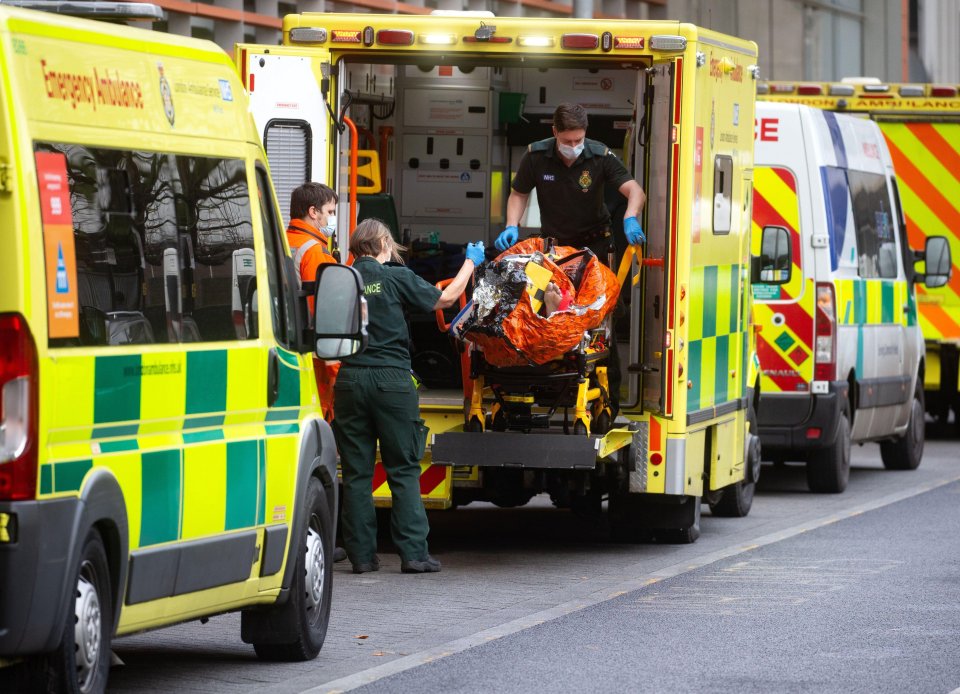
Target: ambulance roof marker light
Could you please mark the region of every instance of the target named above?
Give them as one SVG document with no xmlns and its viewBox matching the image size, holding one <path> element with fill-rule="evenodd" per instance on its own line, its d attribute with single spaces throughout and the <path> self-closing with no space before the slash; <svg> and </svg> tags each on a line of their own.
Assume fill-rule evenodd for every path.
<svg viewBox="0 0 960 694">
<path fill-rule="evenodd" d="M 958 90 L 956 86 L 942 85 L 932 85 L 930 91 L 930 96 L 941 98 L 955 98 L 958 94 Z"/>
<path fill-rule="evenodd" d="M 600 42 L 599 38 L 596 34 L 578 33 L 569 33 L 561 35 L 561 44 L 562 48 L 570 50 L 589 50 L 598 48 Z"/>
<path fill-rule="evenodd" d="M 771 92 L 776 94 L 780 94 L 793 93 L 795 88 L 793 83 L 775 83 L 770 86 Z"/>
<path fill-rule="evenodd" d="M 414 32 L 410 30 L 396 29 L 382 29 L 377 31 L 376 38 L 377 43 L 383 45 L 408 46 L 413 45 L 415 39 Z"/>
<path fill-rule="evenodd" d="M 855 92 L 855 86 L 848 84 L 834 84 L 829 86 L 829 96 L 853 96 Z"/>
<path fill-rule="evenodd" d="M 676 35 L 656 35 L 650 37 L 649 46 L 652 50 L 673 52 L 686 50 L 687 44 L 687 40 L 685 37 Z"/>
<path fill-rule="evenodd" d="M 925 94 L 925 88 L 921 85 L 901 85 L 898 91 L 900 97 L 923 97 Z"/>
<path fill-rule="evenodd" d="M 756 91 L 757 94 L 767 94 L 771 91 L 769 85 L 764 83 L 759 83 L 761 84 L 757 84 Z"/>
<path fill-rule="evenodd" d="M 601 50 L 604 52 L 608 52 L 612 50 L 613 46 L 613 34 L 609 31 L 605 31 L 601 36 Z"/>
<path fill-rule="evenodd" d="M 554 46 L 556 40 L 551 36 L 541 36 L 522 36 L 518 37 L 518 45 L 526 47 L 532 47 L 545 48 Z"/>
<path fill-rule="evenodd" d="M 453 45 L 457 43 L 457 37 L 453 34 L 441 34 L 434 33 L 430 34 L 419 34 L 419 43 L 427 45 Z"/>
<path fill-rule="evenodd" d="M 797 95 L 803 95 L 810 96 L 823 94 L 823 87 L 818 84 L 799 84 L 797 87 Z"/>
<path fill-rule="evenodd" d="M 870 83 L 864 84 L 862 86 L 864 92 L 873 93 L 885 93 L 890 90 L 890 86 L 887 84 L 879 84 Z"/>
<path fill-rule="evenodd" d="M 323 43 L 327 41 L 328 33 L 325 28 L 309 27 L 298 27 L 290 30 L 289 37 L 291 42 L 298 43 Z"/>
</svg>

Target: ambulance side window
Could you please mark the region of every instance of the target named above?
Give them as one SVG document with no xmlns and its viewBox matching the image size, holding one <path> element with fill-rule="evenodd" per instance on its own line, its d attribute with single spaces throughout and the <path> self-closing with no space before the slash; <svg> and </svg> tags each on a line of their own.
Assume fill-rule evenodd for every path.
<svg viewBox="0 0 960 694">
<path fill-rule="evenodd" d="M 713 207 L 713 234 L 729 234 L 731 227 L 732 205 L 733 164 L 731 156 L 719 155 L 715 158 L 714 174 Z"/>
<path fill-rule="evenodd" d="M 822 167 L 821 174 L 826 202 L 827 226 L 832 270 L 846 269 L 852 272 L 858 272 L 857 236 L 854 232 L 852 206 L 849 186 L 845 169 L 834 167 Z"/>
<path fill-rule="evenodd" d="M 270 311 L 274 336 L 279 343 L 285 346 L 290 346 L 288 335 L 292 329 L 292 319 L 288 314 L 285 298 L 290 293 L 290 288 L 284 286 L 282 264 L 285 255 L 270 187 L 269 177 L 263 167 L 258 165 L 256 171 L 262 224 L 266 253 Z"/>
<path fill-rule="evenodd" d="M 856 230 L 858 254 L 858 273 L 861 278 L 897 278 L 898 263 L 893 216 L 894 212 L 890 208 L 886 179 L 883 174 L 879 174 L 848 170 L 847 174 L 851 198 L 854 222 Z"/>
<path fill-rule="evenodd" d="M 253 338 L 244 317 L 252 305 L 251 298 L 255 283 L 255 264 L 250 203 L 243 160 L 102 148 L 71 144 L 36 143 L 35 151 L 58 156 L 69 186 L 69 218 L 73 228 L 79 326 L 75 336 L 50 338 L 51 347 L 221 341 Z"/>
</svg>

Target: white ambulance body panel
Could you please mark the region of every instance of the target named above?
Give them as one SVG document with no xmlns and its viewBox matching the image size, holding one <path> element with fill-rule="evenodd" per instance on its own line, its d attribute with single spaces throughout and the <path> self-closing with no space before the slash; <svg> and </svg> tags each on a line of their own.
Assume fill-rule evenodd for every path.
<svg viewBox="0 0 960 694">
<path fill-rule="evenodd" d="M 902 435 L 910 424 L 916 381 L 924 355 L 924 344 L 917 320 L 913 290 L 904 265 L 906 239 L 892 160 L 880 129 L 873 121 L 796 104 L 758 102 L 755 138 L 755 168 L 779 172 L 770 178 L 778 185 L 784 180 L 794 185 L 763 187 L 764 175 L 758 172 L 754 213 L 754 233 L 790 212 L 795 214 L 799 239 L 794 241 L 793 273 L 799 273 L 803 281 L 791 280 L 792 292 L 761 285 L 754 288 L 758 320 L 761 325 L 760 370 L 773 383 L 780 378 L 781 393 L 775 384 L 761 401 L 759 416 L 764 450 L 783 451 L 788 460 L 790 450 L 828 448 L 833 433 L 818 442 L 810 429 L 829 431 L 845 409 L 851 416 L 851 440 L 860 442 Z M 817 307 L 818 287 L 831 287 L 835 301 L 835 371 L 819 367 L 817 356 Z"/>
</svg>

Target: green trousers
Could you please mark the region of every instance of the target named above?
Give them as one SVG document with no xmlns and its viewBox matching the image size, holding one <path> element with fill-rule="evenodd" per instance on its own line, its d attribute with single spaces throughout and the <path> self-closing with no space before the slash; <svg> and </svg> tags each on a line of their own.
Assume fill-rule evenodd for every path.
<svg viewBox="0 0 960 694">
<path fill-rule="evenodd" d="M 391 533 L 393 542 L 403 560 L 422 560 L 428 556 L 427 537 L 429 526 L 420 494 L 420 459 L 423 454 L 426 432 L 420 419 L 418 397 L 409 371 L 397 368 L 350 367 L 345 364 L 336 378 L 333 427 L 340 456 L 344 489 L 343 498 L 342 527 L 345 550 L 353 565 L 369 562 L 377 550 L 377 525 L 372 493 L 372 487 L 378 440 L 381 459 L 392 494 Z"/>
</svg>

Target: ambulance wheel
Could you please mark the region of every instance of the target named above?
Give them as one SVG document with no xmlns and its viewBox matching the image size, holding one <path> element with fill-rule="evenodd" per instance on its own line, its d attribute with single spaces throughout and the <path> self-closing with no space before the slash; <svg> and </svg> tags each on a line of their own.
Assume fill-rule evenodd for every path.
<svg viewBox="0 0 960 694">
<path fill-rule="evenodd" d="M 744 517 L 748 515 L 751 508 L 757 482 L 759 478 L 761 465 L 761 454 L 760 439 L 757 433 L 756 415 L 752 404 L 750 403 L 747 414 L 747 438 L 745 448 L 745 464 L 744 479 L 735 484 L 719 489 L 719 497 L 713 496 L 709 501 L 711 511 L 714 516 L 723 517 Z"/>
<path fill-rule="evenodd" d="M 851 426 L 848 408 L 845 404 L 840 417 L 837 434 L 833 443 L 825 448 L 811 452 L 806 464 L 806 473 L 808 486 L 811 491 L 817 493 L 842 493 L 845 489 L 849 480 L 851 449 Z"/>
<path fill-rule="evenodd" d="M 37 690 L 77 693 L 103 692 L 106 688 L 111 658 L 111 641 L 113 600 L 106 551 L 100 534 L 92 528 L 84 541 L 75 575 L 75 585 L 68 608 L 62 638 L 57 650 L 35 663 L 42 667 L 44 686 Z"/>
<path fill-rule="evenodd" d="M 311 660 L 316 657 L 324 643 L 329 620 L 332 591 L 333 550 L 330 514 L 325 493 L 319 480 L 311 477 L 304 502 L 308 513 L 291 544 L 291 551 L 296 550 L 294 573 L 288 601 L 265 611 L 243 612 L 245 639 L 252 643 L 257 656 L 262 660 L 291 662 Z M 277 632 L 292 636 L 291 640 L 281 643 L 275 642 Z"/>
<path fill-rule="evenodd" d="M 880 442 L 881 458 L 885 468 L 892 470 L 909 470 L 916 469 L 921 462 L 925 440 L 924 397 L 922 382 L 918 376 L 914 396 L 911 405 L 910 417 L 907 429 L 903 435 L 892 440 Z"/>
</svg>

